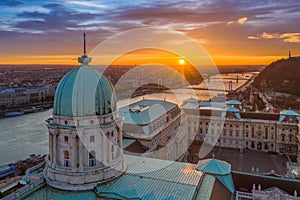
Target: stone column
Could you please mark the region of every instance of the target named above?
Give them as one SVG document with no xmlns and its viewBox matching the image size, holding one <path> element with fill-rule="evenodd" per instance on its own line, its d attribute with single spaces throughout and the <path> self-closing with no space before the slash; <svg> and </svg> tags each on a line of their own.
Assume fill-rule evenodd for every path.
<svg viewBox="0 0 300 200">
<path fill-rule="evenodd" d="M 102 158 L 101 163 L 102 161 L 105 166 L 106 163 L 106 157 L 107 159 L 106 152 L 107 154 L 106 149 L 106 144 L 107 146 L 106 142 L 107 143 L 106 135 L 101 129 L 100 134 L 102 142 L 102 147 L 101 152 L 102 150 L 101 154 L 102 152 Z"/>
<path fill-rule="evenodd" d="M 122 138 L 122 134 L 120 129 L 118 127 L 118 134 L 117 132 L 119 140 L 119 144 L 118 149 L 119 149 L 118 154 L 118 158 L 122 153 L 122 142 L 123 144 Z"/>
<path fill-rule="evenodd" d="M 53 138 L 52 140 L 53 136 L 51 132 L 49 132 L 49 165 L 52 166 L 53 160 Z"/>
<path fill-rule="evenodd" d="M 55 167 L 57 163 L 57 141 L 58 131 L 59 130 L 55 129 L 52 136 L 52 140 L 53 148 L 52 146 L 53 150 L 53 157 L 52 168 L 56 168 Z"/>
<path fill-rule="evenodd" d="M 84 157 L 83 159 L 84 149 L 83 144 L 81 140 L 84 138 L 82 138 L 83 136 L 81 132 L 81 134 L 79 132 L 79 135 L 81 135 L 81 136 L 81 138 L 79 138 L 78 143 L 78 151 L 79 157 L 78 155 L 79 159 L 79 171 L 82 172 L 84 167 Z"/>
<path fill-rule="evenodd" d="M 107 145 L 108 149 L 107 147 L 107 154 L 106 152 L 107 156 L 107 162 L 110 163 L 111 161 L 111 152 L 112 154 L 111 149 L 112 142 L 111 133 L 108 133 L 108 137 L 107 140 L 108 138 Z"/>
<path fill-rule="evenodd" d="M 77 167 L 77 151 L 78 153 L 77 145 L 77 141 L 76 136 L 77 135 L 71 137 L 71 163 L 72 171 L 75 172 Z"/>
</svg>

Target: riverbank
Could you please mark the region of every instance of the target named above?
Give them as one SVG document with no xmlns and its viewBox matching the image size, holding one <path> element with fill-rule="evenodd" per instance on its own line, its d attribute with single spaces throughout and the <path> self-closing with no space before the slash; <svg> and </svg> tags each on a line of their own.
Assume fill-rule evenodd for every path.
<svg viewBox="0 0 300 200">
<path fill-rule="evenodd" d="M 49 109 L 53 107 L 53 102 L 47 102 L 49 103 L 38 104 L 15 107 L 11 107 L 5 108 L 0 109 L 0 119 L 3 118 L 18 116 L 26 114 L 34 113 L 44 111 Z"/>
</svg>

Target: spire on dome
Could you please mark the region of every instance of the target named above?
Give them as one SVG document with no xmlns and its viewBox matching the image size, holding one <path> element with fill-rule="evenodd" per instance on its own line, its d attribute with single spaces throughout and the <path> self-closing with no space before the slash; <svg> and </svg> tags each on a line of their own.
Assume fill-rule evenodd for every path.
<svg viewBox="0 0 300 200">
<path fill-rule="evenodd" d="M 82 63 L 83 64 L 89 64 L 87 63 L 91 62 L 91 58 L 89 58 L 86 54 L 86 33 L 84 28 L 83 38 L 84 36 L 84 49 L 83 54 L 82 56 L 78 58 L 78 62 Z"/>
<path fill-rule="evenodd" d="M 86 55 L 86 37 L 85 28 L 84 31 L 84 55 Z"/>
</svg>

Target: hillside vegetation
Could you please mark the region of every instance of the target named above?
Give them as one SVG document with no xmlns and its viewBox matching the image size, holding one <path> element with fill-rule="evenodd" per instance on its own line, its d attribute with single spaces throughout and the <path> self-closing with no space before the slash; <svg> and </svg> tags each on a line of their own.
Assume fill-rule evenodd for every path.
<svg viewBox="0 0 300 200">
<path fill-rule="evenodd" d="M 263 91 L 273 91 L 293 94 L 294 95 L 300 96 L 300 57 L 292 57 L 288 59 L 282 59 L 274 62 L 267 66 L 256 78 L 253 83 L 254 86 Z"/>
</svg>

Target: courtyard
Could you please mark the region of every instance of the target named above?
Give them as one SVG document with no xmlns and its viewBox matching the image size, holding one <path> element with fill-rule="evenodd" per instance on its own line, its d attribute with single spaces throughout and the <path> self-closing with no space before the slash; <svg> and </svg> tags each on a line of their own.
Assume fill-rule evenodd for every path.
<svg viewBox="0 0 300 200">
<path fill-rule="evenodd" d="M 276 154 L 271 154 L 266 152 L 256 151 L 245 149 L 243 153 L 240 153 L 239 149 L 228 148 L 214 147 L 212 151 L 206 156 L 202 159 L 208 158 L 212 158 L 213 156 L 217 159 L 225 161 L 231 164 L 232 170 L 237 171 L 246 172 L 250 173 L 254 171 L 260 173 L 268 173 L 274 170 L 276 174 L 282 175 L 286 175 L 286 167 L 287 157 Z M 188 162 L 197 163 L 199 159 L 198 155 L 201 144 L 196 144 L 194 143 L 190 146 L 189 151 Z"/>
</svg>

